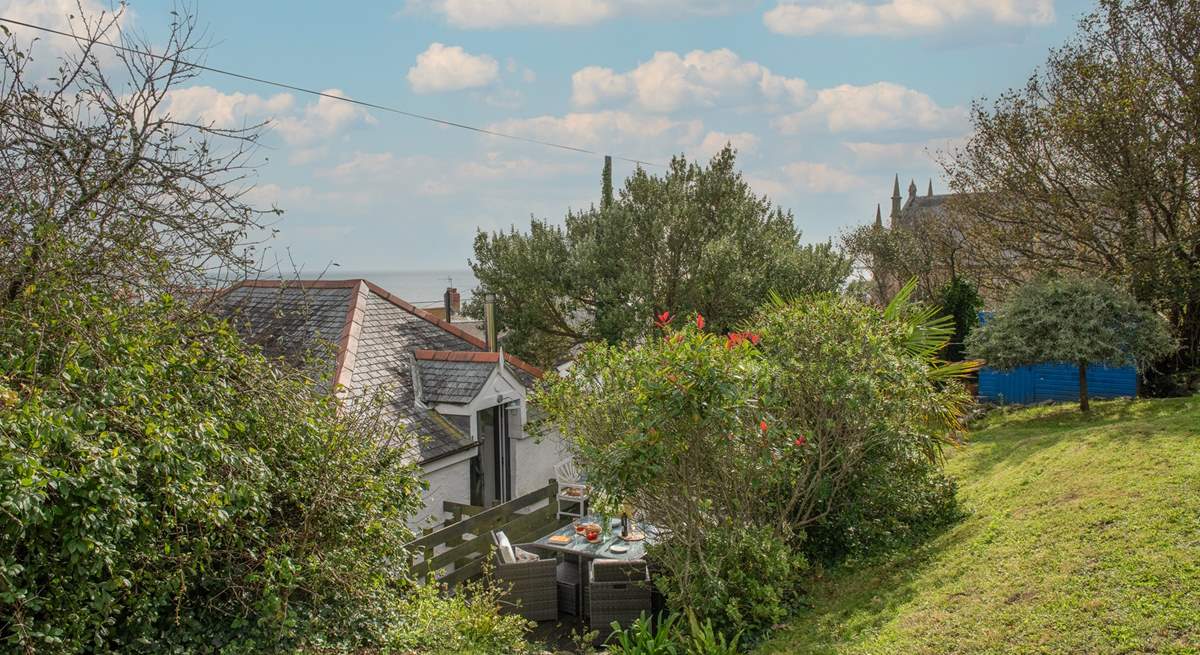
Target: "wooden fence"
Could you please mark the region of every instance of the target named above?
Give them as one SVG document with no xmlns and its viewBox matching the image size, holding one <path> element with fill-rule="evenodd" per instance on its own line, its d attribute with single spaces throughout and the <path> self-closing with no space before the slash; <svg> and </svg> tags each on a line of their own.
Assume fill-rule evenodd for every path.
<svg viewBox="0 0 1200 655">
<path fill-rule="evenodd" d="M 444 503 L 444 510 L 453 516 L 442 527 L 407 544 L 414 560 L 413 573 L 428 580 L 444 583 L 451 587 L 481 573 L 483 560 L 491 548 L 489 532 L 502 529 L 513 544 L 528 542 L 564 526 L 569 520 L 557 518 L 557 503 L 558 485 L 556 480 L 550 480 L 548 485 L 523 495 L 511 501 L 487 509 L 448 501 Z"/>
</svg>

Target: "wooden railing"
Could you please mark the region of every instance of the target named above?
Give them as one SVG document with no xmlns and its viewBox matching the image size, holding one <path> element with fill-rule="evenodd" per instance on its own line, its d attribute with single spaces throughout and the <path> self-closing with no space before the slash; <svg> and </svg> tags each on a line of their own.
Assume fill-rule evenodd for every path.
<svg viewBox="0 0 1200 655">
<path fill-rule="evenodd" d="M 407 545 L 414 560 L 412 571 L 418 577 L 445 584 L 451 587 L 480 573 L 484 557 L 489 553 L 491 546 L 489 532 L 502 529 L 513 544 L 526 543 L 561 527 L 569 521 L 558 518 L 556 498 L 558 491 L 557 481 L 551 479 L 548 485 L 523 495 L 511 501 L 487 509 L 446 501 L 443 510 L 452 514 L 452 519 L 459 519 L 421 537 Z"/>
</svg>

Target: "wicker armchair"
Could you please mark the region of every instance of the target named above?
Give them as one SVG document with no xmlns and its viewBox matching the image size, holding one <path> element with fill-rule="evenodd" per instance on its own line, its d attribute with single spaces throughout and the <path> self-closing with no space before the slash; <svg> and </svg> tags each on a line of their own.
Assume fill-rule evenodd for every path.
<svg viewBox="0 0 1200 655">
<path fill-rule="evenodd" d="M 508 563 L 503 561 L 498 550 L 494 552 L 495 572 L 495 579 L 502 592 L 501 611 L 508 613 L 517 613 L 526 618 L 535 621 L 554 620 L 558 618 L 558 588 L 556 575 L 557 559 L 541 559 Z"/>
<path fill-rule="evenodd" d="M 588 606 L 589 623 L 592 629 L 600 631 L 600 637 L 607 637 L 611 630 L 611 622 L 616 621 L 622 628 L 627 627 L 643 613 L 649 614 L 651 609 L 651 585 L 647 562 L 640 560 L 625 561 L 600 559 L 589 563 Z"/>
</svg>

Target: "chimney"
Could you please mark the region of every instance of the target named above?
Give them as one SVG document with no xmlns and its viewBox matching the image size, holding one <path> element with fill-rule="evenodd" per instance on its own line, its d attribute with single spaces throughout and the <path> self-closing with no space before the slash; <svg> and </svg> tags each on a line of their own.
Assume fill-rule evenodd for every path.
<svg viewBox="0 0 1200 655">
<path fill-rule="evenodd" d="M 495 305 L 496 297 L 494 293 L 490 292 L 485 294 L 484 309 L 484 315 L 487 349 L 490 353 L 497 351 L 495 314 Z"/>
<path fill-rule="evenodd" d="M 448 287 L 445 292 L 443 297 L 444 303 L 445 320 L 449 322 L 452 321 L 452 317 L 460 312 L 461 302 L 461 298 L 457 289 L 453 287 Z"/>
</svg>

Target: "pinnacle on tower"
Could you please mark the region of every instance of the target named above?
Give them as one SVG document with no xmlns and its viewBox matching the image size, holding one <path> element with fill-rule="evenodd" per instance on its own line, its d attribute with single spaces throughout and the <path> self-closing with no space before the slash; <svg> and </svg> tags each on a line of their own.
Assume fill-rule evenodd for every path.
<svg viewBox="0 0 1200 655">
<path fill-rule="evenodd" d="M 915 183 L 915 179 L 911 179 L 910 184 L 908 188 L 908 192 L 909 198 L 915 198 L 917 193 L 917 187 Z"/>
<path fill-rule="evenodd" d="M 878 203 L 877 206 L 875 221 L 875 226 L 878 228 L 882 228 L 881 207 Z"/>
<path fill-rule="evenodd" d="M 891 209 L 889 216 L 891 227 L 895 227 L 898 221 L 901 210 L 901 199 L 898 174 L 895 175 Z"/>
<path fill-rule="evenodd" d="M 933 192 L 932 181 L 930 178 L 929 182 L 927 194 L 928 197 L 933 197 Z"/>
</svg>

